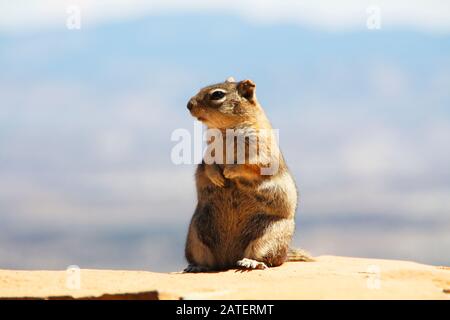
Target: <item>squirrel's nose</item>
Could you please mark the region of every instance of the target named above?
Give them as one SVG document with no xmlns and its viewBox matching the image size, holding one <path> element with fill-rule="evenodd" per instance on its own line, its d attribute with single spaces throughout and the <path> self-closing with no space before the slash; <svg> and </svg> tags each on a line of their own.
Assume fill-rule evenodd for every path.
<svg viewBox="0 0 450 320">
<path fill-rule="evenodd" d="M 190 100 L 187 105 L 188 110 L 191 110 L 193 108 L 193 104 L 192 100 Z"/>
</svg>

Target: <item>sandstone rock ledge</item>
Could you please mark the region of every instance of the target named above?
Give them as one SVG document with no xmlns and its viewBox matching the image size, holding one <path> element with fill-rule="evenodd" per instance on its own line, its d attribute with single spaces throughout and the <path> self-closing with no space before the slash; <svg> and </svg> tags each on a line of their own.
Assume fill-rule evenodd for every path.
<svg viewBox="0 0 450 320">
<path fill-rule="evenodd" d="M 0 270 L 0 299 L 168 299 L 450 299 L 450 268 L 425 265 L 405 261 L 353 258 L 329 256 L 321 256 L 314 262 L 291 262 L 277 268 L 247 272 L 232 270 L 226 272 L 194 274 L 170 273 L 158 273 L 139 271 L 80 270 L 80 289 L 68 289 L 66 283 L 66 271 L 28 271 Z"/>
</svg>

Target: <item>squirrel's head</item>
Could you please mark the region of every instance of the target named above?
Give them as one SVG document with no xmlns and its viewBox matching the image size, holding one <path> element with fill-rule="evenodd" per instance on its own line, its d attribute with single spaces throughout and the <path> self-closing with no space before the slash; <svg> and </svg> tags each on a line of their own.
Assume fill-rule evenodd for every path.
<svg viewBox="0 0 450 320">
<path fill-rule="evenodd" d="M 250 80 L 245 80 L 237 82 L 231 77 L 224 82 L 208 86 L 202 89 L 193 97 L 188 102 L 187 107 L 192 115 L 209 127 L 222 129 L 233 128 L 254 120 L 256 116 L 261 110 L 256 98 L 255 91 L 255 83 Z"/>
</svg>

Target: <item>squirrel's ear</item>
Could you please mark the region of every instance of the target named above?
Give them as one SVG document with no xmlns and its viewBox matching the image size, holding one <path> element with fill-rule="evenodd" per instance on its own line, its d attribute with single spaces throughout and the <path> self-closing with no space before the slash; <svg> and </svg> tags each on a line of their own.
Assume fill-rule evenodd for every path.
<svg viewBox="0 0 450 320">
<path fill-rule="evenodd" d="M 229 77 L 224 81 L 228 83 L 236 82 L 234 78 L 233 77 Z"/>
<path fill-rule="evenodd" d="M 240 82 L 239 82 L 237 86 L 238 93 L 243 97 L 250 101 L 254 101 L 255 99 L 255 90 L 256 86 L 254 82 L 251 80 L 244 80 Z"/>
</svg>

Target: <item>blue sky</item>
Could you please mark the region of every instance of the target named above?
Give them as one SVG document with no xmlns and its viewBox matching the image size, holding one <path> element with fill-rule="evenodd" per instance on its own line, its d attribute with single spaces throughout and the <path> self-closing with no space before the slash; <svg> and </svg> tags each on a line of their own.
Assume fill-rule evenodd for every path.
<svg viewBox="0 0 450 320">
<path fill-rule="evenodd" d="M 190 7 L 175 1 L 172 6 L 153 1 L 155 10 L 149 10 L 139 2 L 124 7 L 114 2 L 103 11 L 88 1 L 82 1 L 82 28 L 70 31 L 65 28 L 66 11 L 60 3 L 48 1 L 40 5 L 36 2 L 26 11 L 11 6 L 2 11 L 4 18 L 0 28 L 0 268 L 63 268 L 72 264 L 88 267 L 175 270 L 183 265 L 182 250 L 187 224 L 195 206 L 193 166 L 176 166 L 170 161 L 171 132 L 178 128 L 193 129 L 193 120 L 186 111 L 186 101 L 205 85 L 222 81 L 230 75 L 238 79 L 251 78 L 256 82 L 258 96 L 274 126 L 279 129 L 282 148 L 299 186 L 301 198 L 295 243 L 316 253 L 406 259 L 437 264 L 449 264 L 450 230 L 450 51 L 449 11 L 445 4 L 431 3 L 426 8 L 415 2 L 401 10 L 402 0 L 394 5 L 381 1 L 383 23 L 381 30 L 367 30 L 365 7 L 348 0 L 343 8 L 306 3 L 303 11 L 288 1 L 287 8 L 277 10 L 269 0 L 266 9 L 253 13 L 232 5 L 225 10 L 221 1 L 214 8 L 201 1 L 193 1 Z"/>
</svg>

